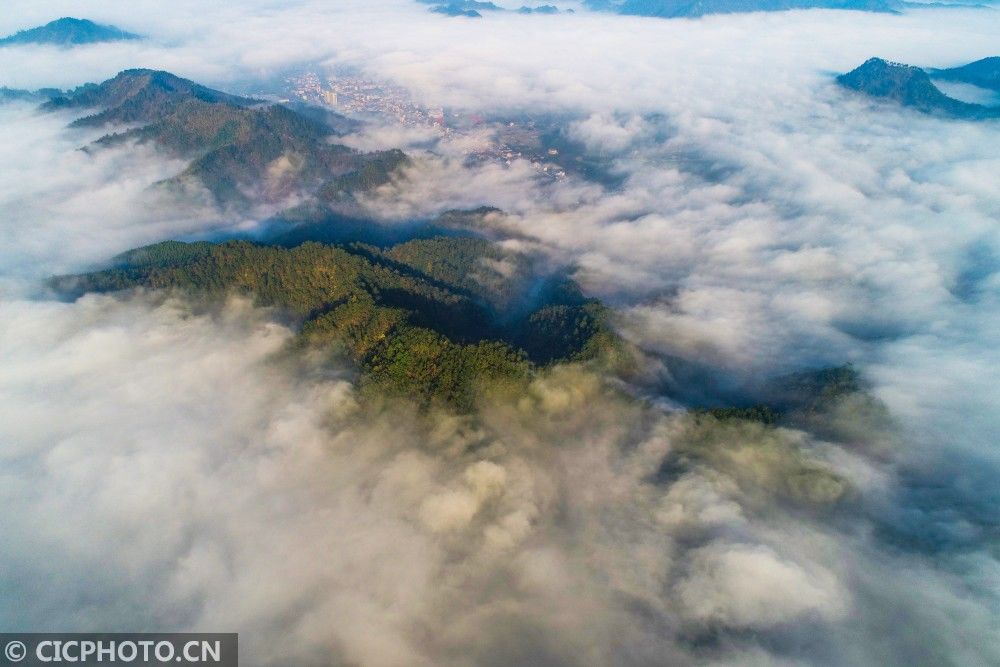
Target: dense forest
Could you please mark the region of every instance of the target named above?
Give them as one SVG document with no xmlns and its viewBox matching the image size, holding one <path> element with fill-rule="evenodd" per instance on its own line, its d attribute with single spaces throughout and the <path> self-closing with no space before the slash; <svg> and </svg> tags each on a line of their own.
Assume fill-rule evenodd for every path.
<svg viewBox="0 0 1000 667">
<path fill-rule="evenodd" d="M 483 392 L 516 388 L 529 379 L 536 369 L 564 361 L 611 361 L 620 357 L 624 345 L 610 329 L 607 310 L 597 301 L 584 298 L 576 284 L 561 274 L 533 275 L 525 258 L 505 252 L 496 244 L 474 237 L 440 237 L 410 241 L 385 248 L 360 243 L 330 244 L 307 242 L 291 248 L 232 240 L 219 243 L 165 242 L 131 251 L 115 259 L 111 268 L 83 275 L 55 279 L 54 284 L 60 291 L 114 291 L 138 287 L 178 290 L 217 299 L 233 293 L 251 295 L 259 304 L 285 311 L 300 327 L 296 348 L 321 349 L 350 358 L 359 367 L 363 386 L 411 397 L 423 405 L 442 404 L 469 411 Z"/>
</svg>

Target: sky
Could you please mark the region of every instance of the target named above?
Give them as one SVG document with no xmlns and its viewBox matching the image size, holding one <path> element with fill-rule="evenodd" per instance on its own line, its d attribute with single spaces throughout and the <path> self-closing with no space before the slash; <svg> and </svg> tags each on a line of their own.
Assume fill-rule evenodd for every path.
<svg viewBox="0 0 1000 667">
<path fill-rule="evenodd" d="M 836 438 L 806 431 L 698 423 L 669 401 L 629 399 L 578 368 L 543 374 L 519 402 L 485 406 L 476 417 L 422 416 L 402 405 L 366 406 L 355 393 L 350 370 L 289 361 L 277 354 L 294 333 L 267 310 L 237 299 L 210 309 L 157 293 L 56 300 L 44 290 L 45 277 L 87 269 L 128 248 L 161 240 L 252 231 L 260 219 L 215 210 L 197 192 L 181 206 L 148 189 L 184 165 L 137 145 L 93 154 L 77 151 L 97 134 L 66 128 L 72 116 L 38 114 L 28 103 L 0 105 L 0 322 L 0 456 L 4 460 L 0 618 L 5 627 L 36 630 L 181 629 L 240 632 L 247 664 L 428 664 L 988 664 L 1000 661 L 997 533 L 1000 401 L 993 370 L 999 366 L 1000 126 L 938 119 L 861 99 L 835 87 L 832 77 L 874 56 L 930 67 L 950 67 L 995 54 L 1000 18 L 994 10 L 915 10 L 899 15 L 804 11 L 670 21 L 591 14 L 447 19 L 409 1 L 174 3 L 50 2 L 10 2 L 0 24 L 2 34 L 66 15 L 83 16 L 148 35 L 148 41 L 74 48 L 0 48 L 0 86 L 69 88 L 132 67 L 156 67 L 226 90 L 301 66 L 325 72 L 346 66 L 405 87 L 418 101 L 469 111 L 567 113 L 568 134 L 611 162 L 623 185 L 612 189 L 577 178 L 540 182 L 527 165 L 469 167 L 457 143 L 371 126 L 346 141 L 367 148 L 402 147 L 417 158 L 411 170 L 364 201 L 381 225 L 423 219 L 455 207 L 497 206 L 487 232 L 574 269 L 584 289 L 615 307 L 620 333 L 642 350 L 645 395 L 671 388 L 685 396 L 728 397 L 782 373 L 852 362 L 888 413 L 861 404 L 836 417 Z M 675 455 L 693 461 L 679 478 L 657 483 L 662 462 Z"/>
</svg>

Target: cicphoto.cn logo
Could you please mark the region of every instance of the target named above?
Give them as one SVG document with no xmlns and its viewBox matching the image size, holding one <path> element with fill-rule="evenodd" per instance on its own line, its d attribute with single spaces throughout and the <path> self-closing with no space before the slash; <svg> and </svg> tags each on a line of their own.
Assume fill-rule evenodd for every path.
<svg viewBox="0 0 1000 667">
<path fill-rule="evenodd" d="M 143 666 L 192 664 L 219 667 L 238 667 L 238 636 L 234 633 L 65 633 L 25 633 L 21 634 L 0 634 L 0 644 L 3 648 L 0 666 L 17 664 L 21 667 L 67 664 L 76 665 L 116 665 Z"/>
</svg>

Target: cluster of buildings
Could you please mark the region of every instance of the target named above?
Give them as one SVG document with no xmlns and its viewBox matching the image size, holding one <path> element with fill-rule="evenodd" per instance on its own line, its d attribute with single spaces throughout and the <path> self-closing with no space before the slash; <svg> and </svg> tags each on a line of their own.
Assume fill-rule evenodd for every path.
<svg viewBox="0 0 1000 667">
<path fill-rule="evenodd" d="M 412 102 L 403 88 L 354 77 L 340 77 L 323 80 L 315 72 L 307 72 L 287 79 L 290 91 L 294 96 L 306 102 L 329 107 L 341 113 L 353 115 L 376 115 L 392 119 L 403 125 L 430 126 L 444 126 L 444 111 L 440 109 L 426 109 Z"/>
<path fill-rule="evenodd" d="M 306 72 L 287 79 L 288 93 L 306 103 L 327 107 L 344 115 L 377 116 L 408 126 L 438 128 L 445 136 L 459 136 L 474 129 L 478 131 L 491 123 L 478 116 L 463 116 L 457 113 L 446 114 L 444 108 L 425 108 L 413 102 L 403 88 L 350 76 L 346 76 L 324 79 L 314 72 Z M 532 122 L 509 121 L 496 124 L 496 141 L 469 152 L 468 159 L 475 161 L 494 161 L 509 166 L 516 160 L 529 160 L 538 173 L 558 179 L 566 178 L 566 171 L 556 162 L 559 157 L 558 149 L 541 147 L 540 133 Z"/>
</svg>

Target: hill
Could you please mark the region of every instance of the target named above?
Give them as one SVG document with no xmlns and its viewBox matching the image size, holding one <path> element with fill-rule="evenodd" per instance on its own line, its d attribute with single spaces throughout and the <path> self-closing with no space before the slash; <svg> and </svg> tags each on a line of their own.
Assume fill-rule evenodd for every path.
<svg viewBox="0 0 1000 667">
<path fill-rule="evenodd" d="M 482 391 L 520 387 L 538 368 L 563 361 L 582 361 L 613 357 L 621 343 L 607 325 L 607 311 L 598 302 L 584 298 L 574 283 L 558 274 L 534 275 L 526 257 L 513 255 L 482 238 L 437 238 L 410 241 L 383 249 L 359 243 L 333 245 L 309 242 L 291 248 L 234 241 L 215 243 L 166 242 L 131 251 L 113 260 L 111 269 L 53 280 L 54 287 L 65 292 L 107 292 L 139 287 L 176 290 L 214 300 L 235 292 L 252 296 L 259 304 L 278 308 L 300 323 L 296 349 L 324 350 L 348 356 L 360 370 L 363 388 L 407 396 L 424 406 L 443 405 L 470 411 Z"/>
<path fill-rule="evenodd" d="M 964 119 L 978 119 L 1000 117 L 1000 109 L 962 102 L 944 94 L 935 86 L 927 72 L 914 66 L 889 62 L 879 58 L 871 58 L 856 69 L 837 77 L 837 81 L 840 85 L 875 98 L 890 100 L 922 112 Z"/>
<path fill-rule="evenodd" d="M 551 5 L 543 5 L 535 7 L 522 6 L 516 11 L 521 14 L 532 14 L 553 15 L 561 13 L 558 7 Z M 572 10 L 567 10 L 568 13 L 572 13 Z"/>
<path fill-rule="evenodd" d="M 88 83 L 48 102 L 42 106 L 43 110 L 70 109 L 92 110 L 100 108 L 100 112 L 85 116 L 75 121 L 73 125 L 98 127 L 106 125 L 142 123 L 150 123 L 166 118 L 182 104 L 194 100 L 212 104 L 220 104 L 232 107 L 248 107 L 260 101 L 230 95 L 200 85 L 167 72 L 144 69 L 129 69 L 121 72 L 113 78 L 99 84 Z"/>
<path fill-rule="evenodd" d="M 696 17 L 715 14 L 786 11 L 785 10 L 817 8 L 889 13 L 898 12 L 903 5 L 895 0 L 587 0 L 585 4 L 591 9 L 614 12 L 618 14 L 664 18 Z"/>
<path fill-rule="evenodd" d="M 511 11 L 524 15 L 536 14 L 545 15 L 551 15 L 563 13 L 559 8 L 553 5 L 543 5 L 535 7 L 522 6 L 516 10 L 507 10 L 490 1 L 474 0 L 416 0 L 424 4 L 432 5 L 429 11 L 455 17 L 461 16 L 473 18 L 481 18 L 483 11 L 496 13 Z M 567 9 L 565 13 L 573 13 L 573 9 Z"/>
<path fill-rule="evenodd" d="M 132 68 L 101 84 L 87 84 L 43 104 L 42 110 L 78 110 L 92 112 L 73 121 L 72 126 L 93 127 L 141 125 L 103 136 L 93 148 L 133 142 L 153 143 L 174 156 L 192 159 L 188 167 L 165 185 L 194 180 L 204 185 L 222 205 L 247 205 L 256 201 L 278 201 L 294 193 L 314 197 L 328 207 L 346 203 L 356 194 L 387 182 L 394 171 L 408 160 L 399 150 L 366 154 L 328 141 L 335 132 L 320 116 L 218 91 L 166 72 Z"/>
<path fill-rule="evenodd" d="M 63 17 L 42 26 L 20 31 L 13 35 L 0 39 L 0 46 L 31 44 L 51 44 L 63 46 L 141 39 L 139 35 L 133 34 L 114 26 L 98 24 L 86 19 Z"/>
<path fill-rule="evenodd" d="M 45 91 L 33 91 L 4 87 L 0 87 L 0 103 L 13 102 L 17 101 L 24 102 L 32 102 L 36 103 L 41 102 L 51 97 L 45 94 Z"/>
<path fill-rule="evenodd" d="M 506 10 L 492 2 L 479 0 L 416 0 L 421 3 L 433 5 L 429 11 L 454 17 L 461 16 L 473 18 L 479 18 L 483 17 L 482 11 L 497 12 L 515 11 L 519 14 L 526 15 L 534 14 L 551 15 L 563 13 L 559 8 L 553 5 L 543 5 L 535 7 L 522 6 L 516 10 Z M 564 13 L 573 13 L 573 9 L 567 9 Z"/>
<path fill-rule="evenodd" d="M 1000 91 L 1000 57 L 995 56 L 986 58 L 955 68 L 930 70 L 930 74 L 933 78 L 970 84 L 990 90 Z"/>
<path fill-rule="evenodd" d="M 503 9 L 492 2 L 480 0 L 416 0 L 421 3 L 431 5 L 430 11 L 448 16 L 459 17 L 482 18 L 481 11 L 503 11 Z"/>
</svg>

